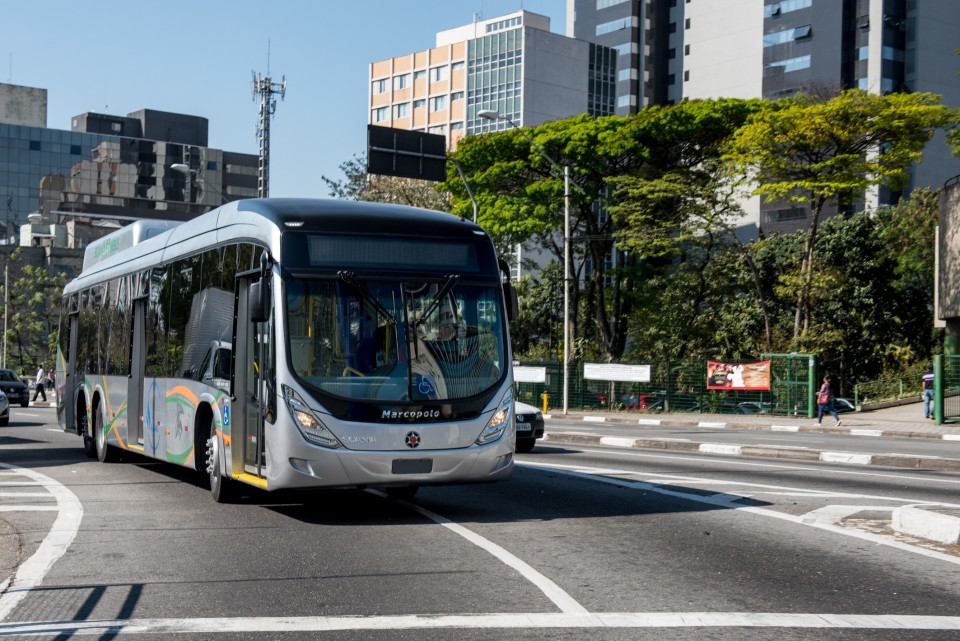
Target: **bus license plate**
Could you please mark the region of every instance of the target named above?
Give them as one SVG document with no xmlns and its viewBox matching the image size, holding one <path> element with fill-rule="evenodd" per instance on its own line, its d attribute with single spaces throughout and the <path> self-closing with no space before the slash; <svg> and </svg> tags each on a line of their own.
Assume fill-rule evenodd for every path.
<svg viewBox="0 0 960 641">
<path fill-rule="evenodd" d="M 395 459 L 392 463 L 392 474 L 423 474 L 432 472 L 432 459 Z"/>
</svg>

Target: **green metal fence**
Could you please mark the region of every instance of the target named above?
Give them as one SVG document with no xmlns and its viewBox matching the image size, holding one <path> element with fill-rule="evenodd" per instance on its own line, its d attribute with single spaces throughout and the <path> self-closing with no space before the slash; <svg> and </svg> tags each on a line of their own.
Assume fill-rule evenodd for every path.
<svg viewBox="0 0 960 641">
<path fill-rule="evenodd" d="M 960 422 L 960 355 L 934 356 L 935 392 L 935 416 L 937 424 L 945 422 Z"/>
<path fill-rule="evenodd" d="M 815 361 L 812 356 L 800 354 L 765 354 L 756 360 L 771 360 L 771 389 L 767 391 L 722 390 L 707 390 L 707 362 L 703 360 L 665 361 L 646 363 L 650 368 L 650 381 L 642 383 L 583 379 L 583 363 L 571 363 L 568 388 L 568 408 L 579 410 L 602 410 L 648 412 L 691 412 L 737 414 L 765 413 L 787 415 L 812 416 L 815 409 L 813 402 Z M 517 400 L 543 408 L 546 393 L 546 407 L 555 411 L 562 408 L 563 363 L 554 361 L 518 361 L 516 365 L 533 368 L 544 368 L 544 383 L 517 383 L 515 387 Z"/>
</svg>

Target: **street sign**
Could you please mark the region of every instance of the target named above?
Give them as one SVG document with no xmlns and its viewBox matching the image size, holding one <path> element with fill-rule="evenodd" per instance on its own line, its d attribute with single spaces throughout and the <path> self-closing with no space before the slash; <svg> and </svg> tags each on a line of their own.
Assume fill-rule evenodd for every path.
<svg viewBox="0 0 960 641">
<path fill-rule="evenodd" d="M 373 125 L 368 125 L 367 171 L 371 174 L 420 179 L 440 182 L 446 180 L 446 136 Z"/>
</svg>

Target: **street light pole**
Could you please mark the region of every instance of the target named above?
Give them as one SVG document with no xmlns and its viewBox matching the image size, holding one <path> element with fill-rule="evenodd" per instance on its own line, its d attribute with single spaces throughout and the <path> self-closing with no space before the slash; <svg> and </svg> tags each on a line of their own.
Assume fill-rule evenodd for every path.
<svg viewBox="0 0 960 641">
<path fill-rule="evenodd" d="M 562 169 L 564 188 L 564 284 L 563 343 L 564 350 L 563 359 L 562 411 L 565 416 L 568 412 L 569 384 L 569 371 L 572 349 L 570 313 L 570 291 L 571 287 L 570 252 L 570 240 L 571 236 L 570 223 L 570 183 L 569 165 L 564 165 Z M 521 128 L 509 117 L 493 110 L 479 110 L 476 116 L 490 120 L 503 119 L 519 132 L 550 164 L 554 171 L 560 172 L 561 168 L 557 162 Z M 555 178 L 560 178 L 552 170 L 551 172 Z"/>
</svg>

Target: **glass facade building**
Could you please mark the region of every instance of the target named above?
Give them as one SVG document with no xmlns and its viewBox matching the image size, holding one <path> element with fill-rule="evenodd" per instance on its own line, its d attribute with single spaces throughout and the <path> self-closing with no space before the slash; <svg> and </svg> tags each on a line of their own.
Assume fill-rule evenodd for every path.
<svg viewBox="0 0 960 641">
<path fill-rule="evenodd" d="M 70 131 L 0 122 L 0 195 L 3 211 L 0 221 L 7 226 L 6 237 L 28 222 L 28 215 L 37 214 L 47 223 L 59 223 L 61 216 L 113 218 L 120 220 L 147 218 L 187 219 L 228 201 L 246 197 L 256 197 L 258 158 L 255 154 L 238 154 L 189 143 L 206 141 L 164 142 L 138 137 L 76 130 L 77 125 L 95 128 L 93 124 L 112 119 L 122 133 L 135 128 L 136 119 L 88 114 L 74 119 L 75 130 Z M 145 120 L 195 119 L 203 121 L 205 138 L 205 119 L 152 111 Z"/>
</svg>

